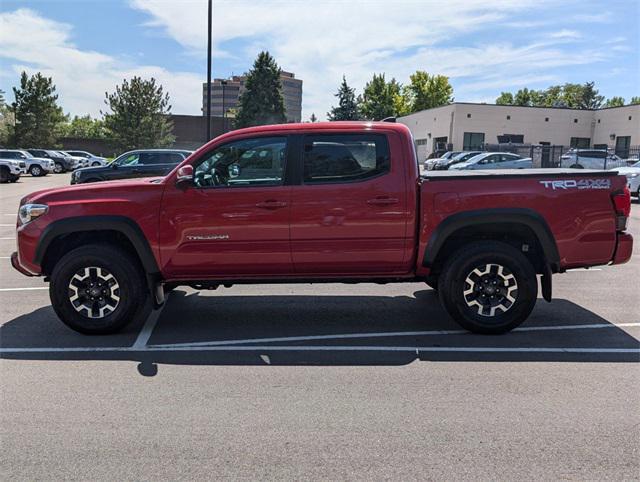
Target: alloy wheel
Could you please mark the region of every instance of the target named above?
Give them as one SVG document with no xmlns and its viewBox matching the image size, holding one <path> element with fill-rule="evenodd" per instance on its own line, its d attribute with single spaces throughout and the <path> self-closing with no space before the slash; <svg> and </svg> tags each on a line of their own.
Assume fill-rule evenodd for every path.
<svg viewBox="0 0 640 482">
<path fill-rule="evenodd" d="M 68 288 L 69 300 L 76 311 L 87 318 L 103 318 L 114 312 L 118 306 L 120 301 L 120 286 L 117 280 L 109 271 L 104 268 L 92 266 L 83 268 L 76 272 L 69 282 Z"/>
<path fill-rule="evenodd" d="M 474 268 L 467 276 L 465 280 L 463 296 L 466 304 L 469 308 L 475 310 L 479 316 L 492 317 L 505 312 L 512 308 L 518 296 L 518 287 L 516 279 L 512 272 L 504 266 L 497 264 L 486 264 Z"/>
</svg>

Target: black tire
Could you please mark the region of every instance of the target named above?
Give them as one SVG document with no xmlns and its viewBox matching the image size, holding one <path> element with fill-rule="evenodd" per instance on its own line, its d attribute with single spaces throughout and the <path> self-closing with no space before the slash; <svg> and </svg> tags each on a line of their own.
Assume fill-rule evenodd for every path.
<svg viewBox="0 0 640 482">
<path fill-rule="evenodd" d="M 98 162 L 94 162 L 90 165 L 93 167 L 97 167 L 102 165 Z"/>
<path fill-rule="evenodd" d="M 570 168 L 577 169 L 585 169 L 583 168 L 585 167 L 580 164 L 577 163 L 572 165 L 571 164 Z"/>
<path fill-rule="evenodd" d="M 10 183 L 14 183 L 18 181 L 20 177 L 19 175 L 10 174 L 9 177 L 9 181 Z"/>
<path fill-rule="evenodd" d="M 32 165 L 29 170 L 30 174 L 35 177 L 40 177 L 46 175 L 46 173 L 42 167 L 38 165 Z"/>
<path fill-rule="evenodd" d="M 0 183 L 5 183 L 9 182 L 10 173 L 9 169 L 3 166 L 4 167 L 0 167 Z"/>
<path fill-rule="evenodd" d="M 443 268 L 438 284 L 440 302 L 453 319 L 470 332 L 484 334 L 499 334 L 507 332 L 518 326 L 528 318 L 536 303 L 538 286 L 535 270 L 529 261 L 520 251 L 505 243 L 494 241 L 480 241 L 460 249 L 453 254 Z"/>
<path fill-rule="evenodd" d="M 136 259 L 125 251 L 106 244 L 94 244 L 80 247 L 69 252 L 57 262 L 52 272 L 49 290 L 52 306 L 61 321 L 74 330 L 84 334 L 94 335 L 115 333 L 131 322 L 136 321 L 144 313 L 150 293 L 142 269 Z M 103 282 L 103 296 L 110 301 L 91 300 L 88 293 L 90 289 L 97 289 L 94 294 L 98 297 L 101 289 L 97 282 Z M 87 278 L 83 280 L 73 278 L 78 274 Z M 96 288 L 89 288 L 89 283 L 96 283 Z M 106 282 L 103 281 L 109 274 L 113 277 Z M 90 312 L 99 315 L 96 317 L 89 317 Z M 108 287 L 113 278 L 115 284 Z M 72 303 L 73 296 L 79 297 Z"/>
<path fill-rule="evenodd" d="M 54 173 L 59 174 L 66 172 L 63 164 L 59 162 L 55 162 L 54 169 Z"/>
</svg>

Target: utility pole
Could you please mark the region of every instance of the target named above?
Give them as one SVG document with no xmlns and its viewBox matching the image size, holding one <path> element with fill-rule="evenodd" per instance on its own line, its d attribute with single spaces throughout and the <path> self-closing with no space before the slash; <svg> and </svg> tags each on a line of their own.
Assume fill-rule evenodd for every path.
<svg viewBox="0 0 640 482">
<path fill-rule="evenodd" d="M 212 0 L 208 0 L 208 36 L 207 59 L 207 132 L 206 141 L 208 142 L 211 138 L 211 73 L 212 51 Z"/>
<path fill-rule="evenodd" d="M 222 106 L 223 126 L 223 132 L 226 132 L 226 115 L 225 94 L 225 87 L 227 84 L 227 80 L 222 79 L 224 80 L 221 80 L 222 92 Z"/>
</svg>

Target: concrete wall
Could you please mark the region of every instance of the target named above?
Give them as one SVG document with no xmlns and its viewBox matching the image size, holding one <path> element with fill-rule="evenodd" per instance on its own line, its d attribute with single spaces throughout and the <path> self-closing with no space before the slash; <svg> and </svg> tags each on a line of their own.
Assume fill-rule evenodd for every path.
<svg viewBox="0 0 640 482">
<path fill-rule="evenodd" d="M 413 133 L 420 159 L 424 159 L 434 151 L 436 138 L 447 137 L 447 142 L 453 145 L 453 150 L 463 150 L 464 132 L 484 133 L 485 144 L 497 144 L 499 135 L 509 134 L 524 135 L 524 143 L 533 144 L 547 142 L 553 145 L 570 146 L 572 137 L 589 138 L 591 144 L 607 144 L 613 148 L 616 142 L 609 137 L 614 133 L 618 136 L 631 136 L 631 146 L 640 145 L 640 105 L 598 110 L 594 111 L 562 108 L 543 108 L 481 104 L 454 103 L 450 105 L 418 112 L 398 119 L 400 123 L 407 125 Z"/>
</svg>

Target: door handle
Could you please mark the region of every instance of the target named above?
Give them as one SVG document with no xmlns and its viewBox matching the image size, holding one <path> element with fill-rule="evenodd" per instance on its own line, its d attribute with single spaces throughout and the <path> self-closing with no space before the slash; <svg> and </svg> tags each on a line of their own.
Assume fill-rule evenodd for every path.
<svg viewBox="0 0 640 482">
<path fill-rule="evenodd" d="M 376 198 L 367 200 L 367 204 L 371 205 L 384 206 L 389 205 L 396 204 L 400 201 L 396 198 L 393 198 L 384 196 L 384 197 L 381 196 Z"/>
<path fill-rule="evenodd" d="M 281 201 L 272 200 L 269 200 L 265 201 L 256 203 L 256 207 L 263 209 L 269 209 L 273 210 L 282 208 L 287 207 L 287 202 Z"/>
</svg>

